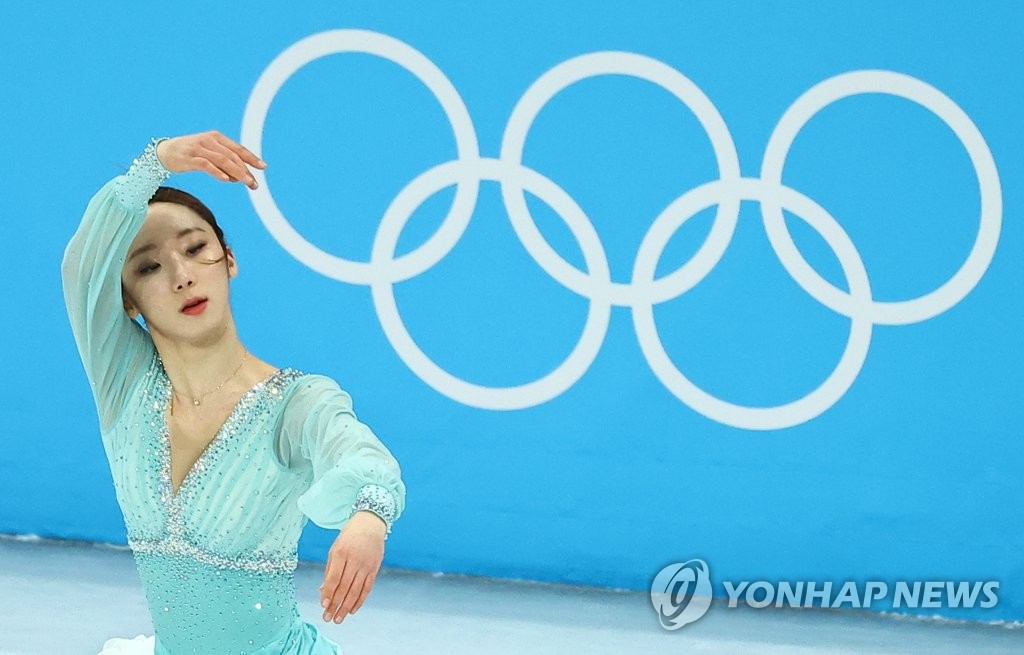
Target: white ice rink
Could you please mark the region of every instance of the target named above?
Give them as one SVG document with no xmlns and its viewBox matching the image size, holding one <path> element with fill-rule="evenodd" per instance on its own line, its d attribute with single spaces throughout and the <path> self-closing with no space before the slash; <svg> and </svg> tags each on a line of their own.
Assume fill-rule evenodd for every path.
<svg viewBox="0 0 1024 655">
<path fill-rule="evenodd" d="M 345 655 L 436 655 L 693 654 L 731 655 L 751 653 L 847 654 L 916 653 L 943 654 L 1024 654 L 1024 627 L 902 618 L 858 611 L 771 609 L 726 609 L 715 604 L 704 618 L 673 633 L 661 629 L 646 593 L 515 582 L 384 569 L 364 607 L 339 625 L 324 623 L 320 617 L 317 588 L 323 571 L 320 565 L 300 564 L 296 579 L 300 612 L 343 646 Z M 151 634 L 151 625 L 131 553 L 126 550 L 77 542 L 20 539 L 0 536 L 0 655 L 96 655 L 106 638 Z"/>
</svg>

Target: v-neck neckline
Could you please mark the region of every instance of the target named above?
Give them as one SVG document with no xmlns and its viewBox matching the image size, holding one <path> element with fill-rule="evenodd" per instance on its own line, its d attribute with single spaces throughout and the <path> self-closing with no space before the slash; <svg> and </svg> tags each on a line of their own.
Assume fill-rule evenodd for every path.
<svg viewBox="0 0 1024 655">
<path fill-rule="evenodd" d="M 174 489 L 172 470 L 171 434 L 168 417 L 171 405 L 171 396 L 173 392 L 169 378 L 161 363 L 160 368 L 163 379 L 165 402 L 160 412 L 162 442 L 161 453 L 166 473 L 165 481 L 169 498 L 173 502 L 180 500 L 182 493 L 196 474 L 205 468 L 205 461 L 213 446 L 222 440 L 225 429 L 232 421 L 242 406 L 244 401 L 257 392 L 282 373 L 285 369 L 279 368 L 269 375 L 256 383 L 240 395 L 229 413 L 220 425 L 214 435 L 204 448 L 188 470 L 177 489 Z"/>
</svg>

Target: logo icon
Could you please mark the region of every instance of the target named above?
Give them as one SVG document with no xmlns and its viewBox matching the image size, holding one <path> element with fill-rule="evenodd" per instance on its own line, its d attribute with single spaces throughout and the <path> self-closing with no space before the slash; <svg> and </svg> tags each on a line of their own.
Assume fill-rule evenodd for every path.
<svg viewBox="0 0 1024 655">
<path fill-rule="evenodd" d="M 652 604 L 658 616 L 661 626 L 667 630 L 676 630 L 701 618 L 709 610 L 712 595 L 711 582 L 707 564 L 702 559 L 693 559 L 683 563 L 675 563 L 661 569 L 652 582 L 650 595 Z"/>
<path fill-rule="evenodd" d="M 556 398 L 578 382 L 596 359 L 607 333 L 613 306 L 629 310 L 641 351 L 656 378 L 681 402 L 718 423 L 749 430 L 774 430 L 796 426 L 820 416 L 846 394 L 865 364 L 874 325 L 905 325 L 927 320 L 949 310 L 969 294 L 990 266 L 1000 235 L 1003 209 L 1000 180 L 991 151 L 970 117 L 943 92 L 910 75 L 884 70 L 857 70 L 828 78 L 806 91 L 784 112 L 768 140 L 758 177 L 742 177 L 738 152 L 727 125 L 712 101 L 683 73 L 657 59 L 630 52 L 595 52 L 572 57 L 542 74 L 518 100 L 506 125 L 498 158 L 482 157 L 471 115 L 454 85 L 430 59 L 404 42 L 374 31 L 343 29 L 314 34 L 291 45 L 268 65 L 250 94 L 243 117 L 242 142 L 254 152 L 261 154 L 264 126 L 272 101 L 291 75 L 318 58 L 341 53 L 367 53 L 393 62 L 409 71 L 435 96 L 451 125 L 458 157 L 422 172 L 396 195 L 379 223 L 369 262 L 354 261 L 330 254 L 308 241 L 290 224 L 273 198 L 264 171 L 254 171 L 260 187 L 249 194 L 257 213 L 272 236 L 296 259 L 321 274 L 344 282 L 369 286 L 381 327 L 398 356 L 426 384 L 455 401 L 482 409 L 505 410 L 528 408 Z M 977 180 L 980 205 L 978 231 L 967 257 L 947 281 L 919 297 L 893 301 L 875 300 L 861 255 L 842 225 L 816 201 L 782 182 L 788 152 L 803 127 L 818 113 L 835 102 L 868 93 L 901 97 L 930 111 L 950 128 L 967 152 Z M 522 162 L 526 140 L 536 117 L 555 96 L 580 81 L 607 75 L 631 76 L 662 88 L 690 109 L 708 135 L 718 168 L 717 177 L 682 194 L 653 219 L 638 249 L 630 282 L 613 282 L 604 244 L 584 209 L 556 182 Z M 818 386 L 800 398 L 769 407 L 740 405 L 710 394 L 687 377 L 669 357 L 655 323 L 654 306 L 678 298 L 699 284 L 720 261 L 734 236 L 741 201 L 758 201 L 769 242 L 786 272 L 817 302 L 850 320 L 849 337 L 837 366 Z M 400 317 L 394 285 L 422 274 L 448 255 L 468 228 L 482 181 L 497 181 L 514 232 L 537 265 L 566 289 L 589 300 L 588 316 L 575 348 L 555 369 L 528 383 L 505 387 L 484 386 L 458 377 L 439 366 L 422 350 Z M 798 249 L 785 221 L 784 209 L 809 225 L 835 253 L 846 281 L 846 289 L 834 285 L 813 269 Z M 456 187 L 452 206 L 435 234 L 409 253 L 395 256 L 400 235 L 420 204 L 448 187 Z M 671 238 L 688 220 L 709 207 L 717 207 L 713 226 L 692 259 L 658 278 L 657 265 Z M 580 270 L 555 251 L 540 231 L 525 199 L 529 192 L 560 215 L 581 249 L 586 266 Z"/>
</svg>

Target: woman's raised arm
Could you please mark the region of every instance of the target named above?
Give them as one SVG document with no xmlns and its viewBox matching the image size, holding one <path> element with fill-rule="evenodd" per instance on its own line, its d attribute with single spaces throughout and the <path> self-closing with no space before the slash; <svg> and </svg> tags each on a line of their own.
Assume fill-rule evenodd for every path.
<svg viewBox="0 0 1024 655">
<path fill-rule="evenodd" d="M 102 428 L 107 429 L 119 415 L 131 386 L 153 355 L 153 343 L 145 330 L 125 314 L 121 290 L 121 273 L 130 246 L 145 220 L 149 200 L 163 181 L 173 172 L 205 171 L 217 179 L 243 181 L 254 189 L 256 184 L 245 163 L 264 169 L 265 163 L 245 148 L 215 132 L 152 141 L 126 172 L 107 182 L 90 200 L 78 228 L 66 247 L 62 263 L 63 288 L 66 306 L 77 346 L 93 392 Z"/>
</svg>

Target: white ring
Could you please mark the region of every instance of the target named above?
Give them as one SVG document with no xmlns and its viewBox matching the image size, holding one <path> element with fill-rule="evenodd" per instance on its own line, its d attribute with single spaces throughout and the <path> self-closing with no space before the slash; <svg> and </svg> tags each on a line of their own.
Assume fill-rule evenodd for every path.
<svg viewBox="0 0 1024 655">
<path fill-rule="evenodd" d="M 610 320 L 611 305 L 607 300 L 592 296 L 586 322 L 578 343 L 570 354 L 555 370 L 532 382 L 511 387 L 489 387 L 468 382 L 447 372 L 430 359 L 415 342 L 402 321 L 394 295 L 393 282 L 387 275 L 376 276 L 371 285 L 373 299 L 384 332 L 399 356 L 412 371 L 437 391 L 466 405 L 487 409 L 510 410 L 534 406 L 556 397 L 575 384 L 585 373 L 600 351 Z M 608 262 L 596 231 L 583 212 L 566 192 L 542 175 L 520 165 L 494 159 L 455 160 L 435 167 L 417 177 L 398 194 L 385 213 L 373 245 L 371 264 L 388 264 L 392 260 L 399 236 L 416 209 L 425 200 L 439 191 L 472 175 L 481 180 L 508 181 L 528 190 L 553 208 L 563 219 L 579 243 L 594 287 L 599 288 L 610 280 Z M 436 248 L 426 255 L 437 262 L 448 252 Z"/>
<path fill-rule="evenodd" d="M 990 150 L 981 133 L 963 110 L 939 90 L 915 78 L 894 72 L 873 70 L 852 72 L 829 78 L 808 90 L 787 109 L 770 137 L 763 160 L 761 179 L 781 185 L 786 156 L 797 134 L 815 114 L 837 100 L 854 95 L 877 93 L 893 95 L 912 101 L 931 111 L 949 126 L 964 146 L 977 173 L 981 205 L 979 231 L 971 250 L 960 269 L 940 287 L 914 299 L 899 301 L 873 301 L 864 309 L 874 323 L 892 325 L 920 322 L 940 314 L 960 302 L 974 287 L 985 273 L 993 257 L 1001 230 L 1002 202 L 999 176 Z M 849 317 L 853 310 L 848 294 L 821 277 L 799 253 L 785 223 L 781 207 L 771 201 L 761 205 L 769 240 L 787 271 L 808 294 L 835 311 Z"/>
<path fill-rule="evenodd" d="M 264 124 L 272 101 L 283 85 L 295 72 L 316 59 L 333 54 L 352 52 L 371 54 L 394 62 L 418 78 L 437 98 L 453 129 L 459 159 L 475 159 L 478 155 L 478 142 L 470 115 L 458 92 L 440 69 L 420 52 L 401 41 L 372 31 L 344 29 L 322 32 L 298 41 L 275 58 L 259 78 L 246 104 L 241 132 L 242 144 L 261 157 Z M 349 260 L 329 253 L 310 243 L 289 223 L 275 203 L 263 171 L 255 168 L 254 174 L 260 186 L 249 194 L 257 213 L 275 239 L 296 259 L 325 276 L 353 284 L 368 284 L 379 273 L 369 263 Z M 426 243 L 389 264 L 388 270 L 409 277 L 429 268 L 423 261 L 422 251 L 433 242 L 454 242 L 470 219 L 476 203 L 478 187 L 459 183 L 452 207 L 436 233 Z"/>
<path fill-rule="evenodd" d="M 727 126 L 715 106 L 695 84 L 678 71 L 655 59 L 628 52 L 598 52 L 579 56 L 563 62 L 545 73 L 527 89 L 510 116 L 502 141 L 501 159 L 521 165 L 526 136 L 536 116 L 553 97 L 571 85 L 588 78 L 605 75 L 626 75 L 648 81 L 670 92 L 692 111 L 709 136 L 722 180 L 739 179 L 740 171 L 738 156 Z M 674 297 L 693 284 L 693 279 L 703 277 L 721 257 L 732 237 L 739 211 L 739 201 L 730 199 L 719 206 L 713 226 L 704 243 L 691 260 L 672 273 L 641 289 L 630 284 L 609 282 L 599 290 L 605 299 L 615 305 L 626 306 Z M 564 286 L 580 295 L 594 299 L 595 286 L 584 273 L 565 260 L 551 247 L 537 227 L 529 211 L 522 190 L 502 182 L 502 195 L 514 229 L 529 253 L 547 273 Z"/>
<path fill-rule="evenodd" d="M 711 419 L 726 425 L 751 430 L 784 429 L 807 421 L 826 411 L 845 394 L 861 370 L 870 345 L 872 325 L 865 312 L 852 312 L 850 335 L 843 353 L 835 369 L 821 385 L 800 399 L 776 407 L 751 407 L 730 403 L 713 396 L 695 385 L 672 362 L 660 340 L 651 305 L 638 305 L 632 307 L 633 320 L 640 346 L 655 375 L 676 397 L 696 411 Z M 693 189 L 676 202 L 678 211 L 661 215 L 662 224 L 654 224 L 640 247 L 633 280 L 653 280 L 657 263 L 669 239 L 684 222 L 702 210 L 724 200 L 725 194 L 732 194 L 734 199 L 765 201 L 772 198 L 800 217 L 819 233 L 833 249 L 850 287 L 851 298 L 863 305 L 870 303 L 871 293 L 866 271 L 855 247 L 840 225 L 823 209 L 807 197 L 787 187 L 778 186 L 760 179 L 745 178 L 734 182 L 714 181 Z"/>
<path fill-rule="evenodd" d="M 324 275 L 350 283 L 369 285 L 385 335 L 405 363 L 427 384 L 450 398 L 475 407 L 507 410 L 533 406 L 553 399 L 575 384 L 593 363 L 606 336 L 612 305 L 630 306 L 640 346 L 655 375 L 681 401 L 707 417 L 727 425 L 752 430 L 783 429 L 811 420 L 833 406 L 852 385 L 865 361 L 874 324 L 902 324 L 925 320 L 952 308 L 970 292 L 989 267 L 1000 236 L 1002 213 L 1001 185 L 992 155 L 980 132 L 958 105 L 933 87 L 912 77 L 887 71 L 859 71 L 830 78 L 806 91 L 782 116 L 766 147 L 760 179 L 742 178 L 735 146 L 721 115 L 702 91 L 680 72 L 655 59 L 627 52 L 599 52 L 575 57 L 552 68 L 529 87 L 512 112 L 502 140 L 501 159 L 480 158 L 473 124 L 461 97 L 444 74 L 421 53 L 392 37 L 361 30 L 334 30 L 302 39 L 275 58 L 256 84 L 246 106 L 241 141 L 260 155 L 265 121 L 273 98 L 292 74 L 311 61 L 333 53 L 364 52 L 395 62 L 413 74 L 435 94 L 453 127 L 459 159 L 432 167 L 403 188 L 388 207 L 375 237 L 370 262 L 357 262 L 330 255 L 305 240 L 287 221 L 274 202 L 262 170 L 255 173 L 261 187 L 250 195 L 261 219 L 278 242 L 298 260 Z M 884 93 L 915 101 L 947 123 L 965 147 L 977 174 L 981 200 L 979 232 L 963 266 L 943 286 L 917 298 L 896 302 L 874 302 L 864 265 L 850 238 L 832 216 L 811 199 L 781 183 L 785 160 L 797 134 L 818 111 L 840 99 L 866 93 Z M 555 95 L 580 80 L 603 75 L 625 75 L 649 81 L 669 91 L 693 112 L 710 138 L 721 177 L 682 194 L 654 219 L 638 250 L 630 283 L 613 283 L 600 236 L 584 212 L 559 185 L 521 163 L 525 141 L 536 116 Z M 766 233 L 784 269 L 816 300 L 851 319 L 850 334 L 837 366 L 821 385 L 800 399 L 775 407 L 748 407 L 727 402 L 702 391 L 679 371 L 662 345 L 654 319 L 654 305 L 678 297 L 702 281 L 722 257 L 734 232 L 742 199 L 761 201 Z M 471 220 L 481 180 L 498 180 L 514 231 L 537 264 L 563 286 L 589 300 L 588 316 L 579 340 L 567 358 L 552 371 L 531 382 L 513 387 L 485 387 L 455 377 L 430 360 L 414 341 L 399 316 L 393 284 L 421 274 L 444 258 L 458 242 Z M 836 288 L 812 269 L 796 248 L 783 217 L 783 208 L 793 212 L 817 231 L 835 251 L 851 291 Z M 394 256 L 400 234 L 421 202 L 455 183 L 455 202 L 437 231 L 419 247 L 398 259 Z M 717 205 L 715 224 L 693 258 L 668 275 L 656 279 L 657 264 L 668 242 L 687 220 L 712 205 Z M 587 272 L 580 271 L 555 252 L 536 226 L 524 199 L 527 190 L 545 202 L 564 220 L 583 251 Z"/>
</svg>

